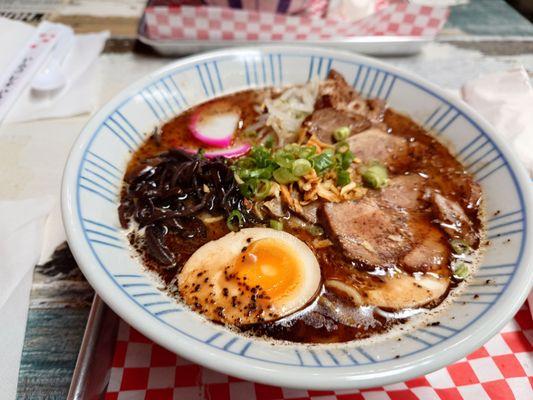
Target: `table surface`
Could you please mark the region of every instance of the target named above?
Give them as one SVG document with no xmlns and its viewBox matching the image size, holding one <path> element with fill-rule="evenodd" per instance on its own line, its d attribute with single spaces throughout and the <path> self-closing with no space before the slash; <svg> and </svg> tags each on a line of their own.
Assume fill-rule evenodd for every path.
<svg viewBox="0 0 533 400">
<path fill-rule="evenodd" d="M 94 292 L 84 279 L 66 245 L 59 246 L 49 262 L 37 267 L 34 276 L 26 333 L 19 375 L 18 399 L 45 400 L 65 399 L 67 394 Z M 429 44 L 418 56 L 387 58 L 390 63 L 414 72 L 444 87 L 456 89 L 465 81 L 485 72 L 501 70 L 521 63 L 533 76 L 533 26 L 501 0 L 471 0 L 470 4 L 455 7 L 439 43 Z M 12 197 L 13 193 L 46 193 L 51 186 L 58 194 L 61 173 L 68 149 L 89 116 L 4 126 L 0 127 L 0 168 L 7 177 L 12 172 L 18 177 L 27 169 L 26 164 L 43 165 L 43 176 L 33 176 L 23 188 L 17 186 L 16 179 L 0 188 L 0 198 L 4 195 Z M 132 35 L 114 35 L 106 51 L 98 61 L 99 104 L 103 104 L 113 95 L 133 81 L 170 61 L 152 55 L 133 52 Z M 40 143 L 51 142 L 58 150 L 55 158 L 38 151 Z M 106 26 L 105 17 L 99 24 Z M 78 30 L 83 30 L 83 26 L 77 25 Z M 98 26 L 92 18 L 92 26 Z"/>
</svg>

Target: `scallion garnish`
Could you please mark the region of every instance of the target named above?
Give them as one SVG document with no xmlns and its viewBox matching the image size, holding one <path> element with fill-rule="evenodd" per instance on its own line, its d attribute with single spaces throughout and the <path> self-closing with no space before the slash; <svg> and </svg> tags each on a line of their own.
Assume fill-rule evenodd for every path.
<svg viewBox="0 0 533 400">
<path fill-rule="evenodd" d="M 337 186 L 343 187 L 344 186 L 350 183 L 351 180 L 349 172 L 345 170 L 338 170 L 337 173 Z"/>
<path fill-rule="evenodd" d="M 464 241 L 460 239 L 451 239 L 450 244 L 454 253 L 459 255 L 469 253 L 471 250 L 470 246 Z"/>
<path fill-rule="evenodd" d="M 310 161 L 311 161 L 313 166 L 315 170 L 319 175 L 323 173 L 332 167 L 334 163 L 334 150 L 330 149 L 326 149 L 321 153 L 312 157 Z"/>
<path fill-rule="evenodd" d="M 306 159 L 301 158 L 296 160 L 292 163 L 292 172 L 296 177 L 304 176 L 311 172 L 313 168 L 310 162 L 311 161 L 306 160 Z"/>
<path fill-rule="evenodd" d="M 314 170 L 317 175 L 322 175 L 329 171 L 335 171 L 337 176 L 337 185 L 344 186 L 351 181 L 351 176 L 348 170 L 353 161 L 354 157 L 346 141 L 337 143 L 337 148 L 327 148 L 317 155 L 317 147 L 309 145 L 290 144 L 275 150 L 262 145 L 253 146 L 248 155 L 237 160 L 232 167 L 240 188 L 241 193 L 248 198 L 261 200 L 270 195 L 271 191 L 267 181 L 275 181 L 281 184 L 287 184 L 295 182 L 309 174 Z"/>
<path fill-rule="evenodd" d="M 289 169 L 285 168 L 279 168 L 274 171 L 272 175 L 273 177 L 278 183 L 283 184 L 287 184 L 298 181 L 298 177 L 293 174 Z"/>
<path fill-rule="evenodd" d="M 254 193 L 254 197 L 259 200 L 261 200 L 267 197 L 270 193 L 272 185 L 272 181 L 265 179 L 261 179 L 257 181 L 257 186 L 255 189 Z"/>
<path fill-rule="evenodd" d="M 247 156 L 242 160 L 249 159 L 250 161 L 251 163 L 260 168 L 268 166 L 271 162 L 271 150 L 267 148 L 268 146 L 258 145 L 260 146 L 255 146 L 251 149 L 249 158 Z"/>
<path fill-rule="evenodd" d="M 343 126 L 334 131 L 333 136 L 336 142 L 343 141 L 348 138 L 348 137 L 350 133 L 350 128 L 347 126 Z"/>
<path fill-rule="evenodd" d="M 353 161 L 354 157 L 353 153 L 349 150 L 348 150 L 344 152 L 337 152 L 335 156 L 336 160 L 337 168 L 340 169 L 348 169 Z"/>
<path fill-rule="evenodd" d="M 312 146 L 300 146 L 300 147 L 298 150 L 298 156 L 299 158 L 308 159 L 314 155 L 316 154 L 316 147 Z"/>
<path fill-rule="evenodd" d="M 244 218 L 242 214 L 239 210 L 233 210 L 229 215 L 227 218 L 226 223 L 227 227 L 232 231 L 239 231 L 244 225 Z"/>
<path fill-rule="evenodd" d="M 388 182 L 388 175 L 386 167 L 378 163 L 374 163 L 364 169 L 362 173 L 362 177 L 365 184 L 369 187 L 374 189 L 378 189 L 384 187 Z"/>
<path fill-rule="evenodd" d="M 256 185 L 256 180 L 247 180 L 247 181 L 239 185 L 239 189 L 243 196 L 247 197 L 248 198 L 253 198 L 254 196 L 254 192 L 255 190 L 254 185 Z"/>
<path fill-rule="evenodd" d="M 250 178 L 263 179 L 270 179 L 272 175 L 272 173 L 275 168 L 273 166 L 269 166 L 267 167 L 254 169 L 250 171 L 249 176 Z"/>
<path fill-rule="evenodd" d="M 468 277 L 469 273 L 469 269 L 466 264 L 462 262 L 459 262 L 455 264 L 453 268 L 453 272 L 454 276 L 460 279 L 465 279 Z"/>
<path fill-rule="evenodd" d="M 319 236 L 325 233 L 324 232 L 324 231 L 320 226 L 316 225 L 312 225 L 308 227 L 307 230 L 311 235 L 315 236 Z"/>
<path fill-rule="evenodd" d="M 265 147 L 268 148 L 272 148 L 274 145 L 275 141 L 273 135 L 269 135 L 263 142 Z"/>
<path fill-rule="evenodd" d="M 277 220 L 271 219 L 269 222 L 270 229 L 271 228 L 277 230 L 283 230 L 283 224 L 282 222 Z"/>
<path fill-rule="evenodd" d="M 337 143 L 335 147 L 336 147 L 336 152 L 342 154 L 347 152 L 351 150 L 350 149 L 349 144 L 345 141 L 341 141 Z"/>
<path fill-rule="evenodd" d="M 294 157 L 290 154 L 282 150 L 280 150 L 273 154 L 273 161 L 281 167 L 289 169 L 291 168 L 294 160 Z"/>
</svg>

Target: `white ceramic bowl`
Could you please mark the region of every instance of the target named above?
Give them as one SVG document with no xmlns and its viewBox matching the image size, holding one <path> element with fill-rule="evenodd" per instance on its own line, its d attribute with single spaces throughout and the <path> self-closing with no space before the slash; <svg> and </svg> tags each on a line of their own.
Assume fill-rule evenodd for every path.
<svg viewBox="0 0 533 400">
<path fill-rule="evenodd" d="M 279 386 L 320 389 L 367 387 L 401 381 L 430 372 L 458 360 L 479 347 L 502 328 L 524 301 L 532 283 L 532 235 L 533 206 L 526 173 L 510 150 L 484 121 L 465 105 L 428 82 L 375 60 L 348 53 L 323 49 L 288 47 L 261 47 L 219 51 L 183 59 L 134 83 L 102 108 L 86 125 L 73 148 L 65 170 L 62 196 L 63 216 L 70 246 L 79 265 L 90 283 L 109 306 L 127 322 L 160 345 L 204 366 L 246 379 Z M 157 280 L 143 269 L 120 228 L 117 215 L 117 201 L 122 177 L 130 155 L 155 127 L 188 107 L 219 95 L 256 87 L 302 83 L 316 76 L 323 79 L 331 68 L 338 70 L 358 90 L 366 96 L 383 98 L 394 108 L 409 115 L 447 142 L 483 187 L 487 209 L 489 246 L 473 283 L 439 316 L 439 326 L 423 326 L 403 336 L 403 341 L 388 340 L 376 345 L 362 345 L 356 342 L 339 345 L 273 345 L 257 339 L 247 338 L 205 321 L 198 315 L 185 309 L 159 290 Z M 494 285 L 484 285 L 486 279 L 494 280 Z"/>
</svg>

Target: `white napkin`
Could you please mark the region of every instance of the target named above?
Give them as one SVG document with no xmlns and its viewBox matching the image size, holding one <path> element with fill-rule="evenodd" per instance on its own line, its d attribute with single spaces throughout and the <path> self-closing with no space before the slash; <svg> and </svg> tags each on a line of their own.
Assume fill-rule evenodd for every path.
<svg viewBox="0 0 533 400">
<path fill-rule="evenodd" d="M 32 36 L 35 30 L 35 28 L 28 24 L 0 17 L 0 37 L 5 38 L 9 38 L 9 40 L 2 40 L 0 47 L 2 51 L 0 51 L 0 70 L 8 65 L 12 60 L 14 55 L 21 49 Z"/>
<path fill-rule="evenodd" d="M 386 6 L 389 2 L 378 1 L 374 0 L 329 0 L 327 14 L 330 18 L 335 17 L 344 19 L 350 21 L 356 21 L 371 15 L 383 6 Z M 467 4 L 470 0 L 410 0 L 411 3 L 435 7 L 445 7 L 463 4 Z"/>
<path fill-rule="evenodd" d="M 59 118 L 77 115 L 93 111 L 97 102 L 97 92 L 98 88 L 95 81 L 93 64 L 101 52 L 109 35 L 107 31 L 105 32 L 76 35 L 72 49 L 63 62 L 62 68 L 67 80 L 66 86 L 57 93 L 40 95 L 31 90 L 29 86 L 24 89 L 17 101 L 7 116 L 4 122 L 9 123 L 51 118 Z M 26 41 L 30 39 L 35 29 L 26 24 L 20 22 L 10 21 L 4 18 L 0 18 L 0 37 L 17 37 L 16 46 L 12 44 L 7 40 L 0 41 L 0 72 L 16 55 Z"/>
<path fill-rule="evenodd" d="M 0 399 L 15 399 L 19 369 L 27 316 L 33 269 L 40 256 L 45 222 L 54 202 L 51 196 L 22 200 L 0 201 L 0 347 Z"/>
<path fill-rule="evenodd" d="M 469 0 L 410 0 L 410 2 L 415 4 L 436 7 L 444 7 L 460 5 L 469 3 Z"/>
<path fill-rule="evenodd" d="M 494 126 L 496 131 L 509 142 L 533 179 L 533 90 L 526 70 L 522 67 L 502 72 L 487 74 L 465 84 L 461 90 L 461 95 L 464 101 L 474 108 Z M 531 315 L 533 319 L 533 290 L 528 297 Z"/>
<path fill-rule="evenodd" d="M 521 67 L 502 72 L 487 74 L 465 84 L 462 88 L 461 93 L 463 100 L 473 107 L 493 125 L 496 131 L 510 143 L 533 179 L 533 92 L 527 72 L 525 68 Z"/>
<path fill-rule="evenodd" d="M 376 0 L 330 0 L 327 14 L 329 18 L 336 17 L 348 20 L 349 21 L 356 21 L 366 17 L 374 13 L 376 9 Z"/>
</svg>

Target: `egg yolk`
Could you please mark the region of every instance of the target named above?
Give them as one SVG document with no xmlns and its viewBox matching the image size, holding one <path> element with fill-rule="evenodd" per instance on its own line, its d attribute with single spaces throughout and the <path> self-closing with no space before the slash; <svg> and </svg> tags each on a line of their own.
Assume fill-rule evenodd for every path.
<svg viewBox="0 0 533 400">
<path fill-rule="evenodd" d="M 258 286 L 272 299 L 283 297 L 293 292 L 302 281 L 302 266 L 300 260 L 293 250 L 281 241 L 273 238 L 265 238 L 256 241 L 250 244 L 245 251 L 241 253 L 236 261 L 235 266 L 237 275 L 250 287 Z"/>
</svg>

